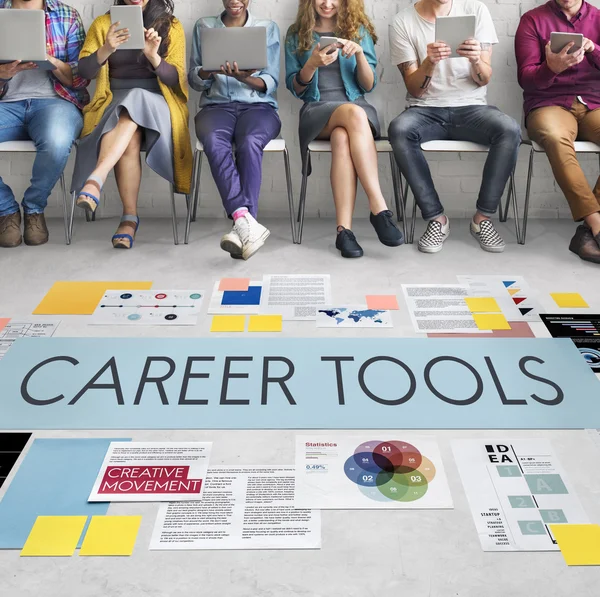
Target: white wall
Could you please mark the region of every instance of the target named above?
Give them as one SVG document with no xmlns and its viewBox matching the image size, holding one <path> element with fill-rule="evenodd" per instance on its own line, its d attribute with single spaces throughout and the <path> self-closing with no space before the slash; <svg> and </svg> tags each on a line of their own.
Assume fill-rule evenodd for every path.
<svg viewBox="0 0 600 597">
<path fill-rule="evenodd" d="M 489 102 L 521 121 L 522 93 L 517 83 L 514 53 L 514 35 L 521 15 L 546 0 L 484 0 L 492 14 L 500 42 L 494 49 L 493 58 L 494 75 L 488 91 Z M 380 83 L 368 99 L 379 109 L 383 130 L 403 108 L 405 89 L 400 74 L 389 61 L 388 26 L 395 14 L 402 8 L 410 4 L 410 0 L 366 0 L 367 9 L 375 23 L 380 39 L 377 49 L 379 60 L 378 72 Z M 470 215 L 477 197 L 484 155 L 430 155 L 429 160 L 436 185 L 449 214 L 460 217 Z M 537 155 L 532 186 L 531 217 L 570 217 L 566 201 L 554 181 L 546 156 Z M 264 216 L 284 216 L 287 208 L 284 171 L 278 154 L 265 158 L 260 214 Z M 329 157 L 323 156 L 314 162 L 313 174 L 310 178 L 306 217 L 331 217 L 333 213 L 329 175 Z M 282 53 L 282 73 L 279 97 L 283 134 L 291 148 L 295 193 L 298 198 L 300 177 L 297 126 L 300 103 L 285 90 L 283 57 Z M 140 213 L 144 216 L 163 216 L 169 213 L 167 185 L 149 169 L 145 169 L 140 198 Z M 297 5 L 296 0 L 252 0 L 251 9 L 258 16 L 271 18 L 278 23 L 283 36 L 295 17 Z M 28 183 L 31 170 L 31 158 L 26 156 L 14 157 L 0 155 L 0 174 L 13 188 L 17 197 L 21 197 Z M 221 0 L 175 0 L 177 17 L 183 22 L 189 42 L 194 22 L 199 17 L 218 13 L 222 5 Z M 203 168 L 200 216 L 223 216 L 222 206 L 208 168 Z M 69 0 L 81 12 L 86 29 L 95 17 L 107 11 L 112 2 L 93 0 Z M 100 215 L 110 216 L 120 214 L 120 203 L 112 177 L 107 184 Z M 522 204 L 524 194 L 528 150 L 523 146 L 517 171 L 517 187 Z M 381 160 L 380 171 L 384 193 L 392 199 L 388 160 Z M 598 159 L 581 157 L 583 166 L 591 182 L 598 174 Z M 49 216 L 62 215 L 56 190 L 50 201 Z M 365 198 L 361 195 L 356 215 L 364 216 L 368 213 Z M 196 110 L 197 94 L 192 90 L 190 105 L 192 117 Z M 67 167 L 66 176 L 70 181 L 72 157 Z M 600 0 L 592 0 L 592 4 L 600 7 Z"/>
</svg>

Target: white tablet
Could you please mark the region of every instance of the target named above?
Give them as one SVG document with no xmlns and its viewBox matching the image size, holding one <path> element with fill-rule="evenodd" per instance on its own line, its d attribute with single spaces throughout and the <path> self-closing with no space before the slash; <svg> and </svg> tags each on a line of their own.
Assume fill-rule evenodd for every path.
<svg viewBox="0 0 600 597">
<path fill-rule="evenodd" d="M 450 58 L 459 57 L 456 51 L 459 46 L 468 39 L 474 39 L 476 28 L 476 15 L 468 15 L 466 16 L 455 16 L 437 17 L 435 27 L 435 42 L 445 42 L 451 48 L 452 52 Z"/>
<path fill-rule="evenodd" d="M 144 31 L 142 6 L 112 6 L 110 9 L 111 23 L 120 22 L 119 29 L 129 29 L 130 39 L 116 49 L 118 50 L 143 50 L 145 46 L 145 35 Z"/>
</svg>

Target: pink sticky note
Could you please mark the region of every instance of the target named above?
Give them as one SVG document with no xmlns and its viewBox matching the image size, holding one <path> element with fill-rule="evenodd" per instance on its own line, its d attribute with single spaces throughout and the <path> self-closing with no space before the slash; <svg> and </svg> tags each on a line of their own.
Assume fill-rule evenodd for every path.
<svg viewBox="0 0 600 597">
<path fill-rule="evenodd" d="M 220 280 L 219 291 L 247 291 L 249 287 L 250 282 L 250 278 L 224 278 Z"/>
<path fill-rule="evenodd" d="M 0 331 L 9 323 L 10 319 L 11 318 L 0 318 Z"/>
<path fill-rule="evenodd" d="M 369 309 L 392 310 L 399 310 L 399 306 L 398 304 L 396 295 L 366 295 L 367 306 Z"/>
</svg>

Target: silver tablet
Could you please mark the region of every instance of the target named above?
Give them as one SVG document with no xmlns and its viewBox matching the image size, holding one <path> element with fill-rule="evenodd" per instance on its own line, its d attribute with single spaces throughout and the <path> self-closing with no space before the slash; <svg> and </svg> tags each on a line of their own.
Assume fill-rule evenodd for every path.
<svg viewBox="0 0 600 597">
<path fill-rule="evenodd" d="M 474 39 L 476 30 L 476 15 L 468 15 L 466 16 L 455 16 L 437 17 L 435 25 L 435 42 L 445 42 L 451 48 L 452 52 L 450 58 L 459 57 L 456 51 L 461 44 L 468 39 Z"/>
<path fill-rule="evenodd" d="M 129 29 L 130 39 L 116 49 L 118 50 L 143 50 L 145 46 L 145 35 L 143 21 L 142 6 L 112 6 L 110 9 L 111 23 L 120 22 L 119 29 Z"/>
<path fill-rule="evenodd" d="M 574 33 L 552 32 L 550 41 L 551 45 L 551 51 L 554 53 L 560 53 L 566 45 L 571 42 L 574 42 L 574 44 L 567 54 L 572 54 L 583 46 L 583 34 Z"/>
<path fill-rule="evenodd" d="M 261 70 L 267 67 L 267 27 L 226 27 L 224 28 L 202 28 L 201 35 L 202 69 L 206 72 L 218 72 L 226 62 L 230 63 L 237 62 L 239 70 Z"/>
</svg>

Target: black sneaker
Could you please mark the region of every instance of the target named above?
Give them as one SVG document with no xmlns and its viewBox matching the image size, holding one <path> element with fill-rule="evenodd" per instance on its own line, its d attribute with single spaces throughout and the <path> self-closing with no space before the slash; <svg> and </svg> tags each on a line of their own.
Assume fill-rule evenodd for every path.
<svg viewBox="0 0 600 597">
<path fill-rule="evenodd" d="M 357 258 L 363 256 L 363 250 L 358 243 L 353 232 L 342 227 L 342 229 L 338 232 L 335 245 L 337 249 L 341 251 L 342 258 Z"/>
<path fill-rule="evenodd" d="M 381 243 L 387 246 L 393 247 L 401 245 L 404 243 L 403 234 L 397 227 L 393 220 L 393 213 L 389 210 L 385 210 L 375 215 L 371 212 L 370 217 L 370 221 L 376 232 Z"/>
</svg>

